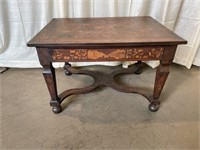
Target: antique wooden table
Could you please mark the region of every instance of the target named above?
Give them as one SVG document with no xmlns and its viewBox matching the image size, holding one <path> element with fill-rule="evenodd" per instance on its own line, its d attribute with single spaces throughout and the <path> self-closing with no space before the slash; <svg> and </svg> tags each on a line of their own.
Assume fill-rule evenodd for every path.
<svg viewBox="0 0 200 150">
<path fill-rule="evenodd" d="M 43 28 L 27 45 L 30 47 L 36 47 L 40 63 L 43 67 L 43 73 L 51 98 L 50 104 L 54 113 L 58 113 L 62 111 L 61 104 L 64 99 L 69 96 L 75 94 L 81 94 L 89 92 L 101 86 L 108 86 L 116 90 L 123 92 L 140 94 L 147 98 L 150 103 L 149 108 L 152 112 L 157 111 L 160 105 L 159 97 L 169 73 L 169 66 L 173 59 L 178 44 L 185 44 L 188 42 L 183 39 L 150 17 L 146 16 L 144 17 L 125 17 L 103 18 L 74 18 L 54 19 Z M 119 70 L 109 74 L 98 72 L 94 72 L 86 70 L 80 70 L 70 67 L 69 62 L 84 62 L 107 61 L 146 61 L 148 60 L 160 60 L 160 64 L 157 69 L 153 93 L 149 94 L 144 89 L 136 88 L 124 87 L 115 82 L 115 77 L 120 74 L 134 73 L 136 70 L 131 68 Z M 55 70 L 52 65 L 52 62 L 65 62 L 66 74 L 86 74 L 92 76 L 94 79 L 94 83 L 87 87 L 67 90 L 58 95 L 56 83 Z"/>
</svg>

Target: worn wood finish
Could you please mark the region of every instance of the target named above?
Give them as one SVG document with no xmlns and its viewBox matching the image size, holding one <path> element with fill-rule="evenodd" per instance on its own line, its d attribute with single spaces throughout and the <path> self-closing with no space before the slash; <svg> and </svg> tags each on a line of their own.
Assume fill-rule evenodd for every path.
<svg viewBox="0 0 200 150">
<path fill-rule="evenodd" d="M 43 73 L 51 98 L 50 105 L 53 106 L 53 112 L 57 113 L 61 112 L 61 104 L 64 99 L 73 94 L 81 94 L 89 92 L 101 86 L 108 86 L 118 91 L 130 93 L 137 93 L 142 95 L 148 99 L 150 103 L 149 108 L 152 112 L 159 110 L 160 102 L 159 98 L 169 74 L 169 67 L 173 59 L 178 44 L 185 44 L 188 42 L 183 39 L 157 22 L 157 21 L 150 17 L 115 17 L 113 18 L 74 18 L 54 19 L 46 26 L 30 41 L 26 45 L 37 48 L 38 55 L 40 62 L 43 67 Z M 140 74 L 142 72 L 137 68 L 122 69 L 109 74 L 105 74 L 100 72 L 96 72 L 83 70 L 78 70 L 71 67 L 68 62 L 80 62 L 103 61 L 130 61 L 139 61 L 138 66 L 140 66 L 142 60 L 160 60 L 160 65 L 157 69 L 153 94 L 149 94 L 145 89 L 124 87 L 115 82 L 115 77 L 121 74 L 132 73 Z M 52 66 L 52 62 L 65 62 L 66 75 L 75 74 L 86 74 L 92 76 L 94 79 L 94 83 L 87 87 L 67 90 L 58 95 L 57 92 L 55 70 Z"/>
<path fill-rule="evenodd" d="M 143 45 L 141 46 L 148 45 L 166 45 L 172 44 L 170 45 L 182 44 L 186 43 L 186 41 L 163 26 L 155 20 L 148 16 L 143 17 L 131 17 L 97 18 L 68 18 L 54 19 L 44 28 L 29 42 L 28 41 L 28 46 L 41 47 L 62 47 L 73 48 L 71 47 L 78 48 L 89 48 L 93 47 L 97 48 L 102 47 L 111 47 L 130 46 Z"/>
</svg>

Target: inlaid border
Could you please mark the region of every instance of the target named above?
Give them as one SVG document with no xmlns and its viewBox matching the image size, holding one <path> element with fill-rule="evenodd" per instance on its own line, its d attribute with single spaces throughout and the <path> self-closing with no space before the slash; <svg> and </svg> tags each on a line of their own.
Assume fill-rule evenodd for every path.
<svg viewBox="0 0 200 150">
<path fill-rule="evenodd" d="M 134 48 L 125 48 L 105 49 L 53 49 L 51 52 L 50 50 L 52 62 L 53 61 L 69 61 L 73 62 L 86 61 L 125 61 L 144 60 L 156 60 L 161 59 L 163 53 L 164 47 L 136 47 Z"/>
</svg>

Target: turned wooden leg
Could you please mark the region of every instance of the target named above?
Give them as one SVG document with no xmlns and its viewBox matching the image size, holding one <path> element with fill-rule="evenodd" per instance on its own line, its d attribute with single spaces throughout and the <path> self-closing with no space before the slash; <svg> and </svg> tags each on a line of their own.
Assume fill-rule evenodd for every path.
<svg viewBox="0 0 200 150">
<path fill-rule="evenodd" d="M 56 114 L 61 112 L 62 110 L 62 109 L 60 105 L 60 101 L 57 94 L 57 90 L 56 81 L 55 70 L 52 65 L 52 63 L 49 63 L 49 65 L 43 65 L 43 75 L 45 79 L 47 85 L 51 98 L 50 104 L 52 107 L 52 111 Z"/>
</svg>

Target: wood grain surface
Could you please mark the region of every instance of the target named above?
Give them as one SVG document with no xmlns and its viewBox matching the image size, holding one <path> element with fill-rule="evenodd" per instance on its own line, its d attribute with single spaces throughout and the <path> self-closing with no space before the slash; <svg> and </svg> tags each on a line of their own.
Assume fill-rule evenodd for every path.
<svg viewBox="0 0 200 150">
<path fill-rule="evenodd" d="M 40 47 L 55 47 L 59 46 L 79 48 L 96 47 L 105 47 L 124 46 L 147 45 L 158 45 L 183 44 L 188 42 L 183 39 L 159 23 L 151 17 L 145 16 L 147 17 L 117 17 L 111 18 L 113 17 L 107 18 L 73 18 L 53 19 L 30 41 L 28 42 L 27 46 Z"/>
</svg>

